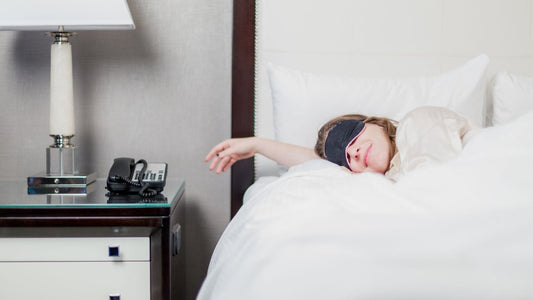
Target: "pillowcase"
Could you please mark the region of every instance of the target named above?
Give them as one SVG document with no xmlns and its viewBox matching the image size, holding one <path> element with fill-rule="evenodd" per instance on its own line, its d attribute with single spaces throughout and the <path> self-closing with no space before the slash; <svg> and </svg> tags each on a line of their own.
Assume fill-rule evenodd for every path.
<svg viewBox="0 0 533 300">
<path fill-rule="evenodd" d="M 510 74 L 506 72 L 500 72 L 496 74 L 491 87 L 492 93 L 493 111 L 492 124 L 495 125 L 504 124 L 528 112 L 533 110 L 533 77 L 528 77 Z"/>
<path fill-rule="evenodd" d="M 273 103 L 273 112 L 274 132 L 277 140 L 309 147 L 314 147 L 319 128 L 330 119 L 345 114 L 356 113 L 371 116 L 379 116 L 399 120 L 412 109 L 422 106 L 434 106 L 445 107 L 465 116 L 480 124 L 482 120 L 484 100 L 484 90 L 483 77 L 490 58 L 481 54 L 461 67 L 438 76 L 421 78 L 390 79 L 368 78 L 333 77 L 308 73 L 280 66 L 268 65 L 268 71 Z"/>
</svg>

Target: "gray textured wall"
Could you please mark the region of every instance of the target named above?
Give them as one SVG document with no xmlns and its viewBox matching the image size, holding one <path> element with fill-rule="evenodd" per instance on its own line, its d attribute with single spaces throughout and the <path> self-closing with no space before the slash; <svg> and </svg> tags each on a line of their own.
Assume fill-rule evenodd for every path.
<svg viewBox="0 0 533 300">
<path fill-rule="evenodd" d="M 72 142 L 79 148 L 79 164 L 83 167 L 97 172 L 99 177 L 105 177 L 114 157 L 125 156 L 169 163 L 169 176 L 186 178 L 186 205 L 185 244 L 187 256 L 187 293 L 189 299 L 194 298 L 207 269 L 209 259 L 215 244 L 229 220 L 229 175 L 216 176 L 208 172 L 203 157 L 212 145 L 230 134 L 231 33 L 232 1 L 184 0 L 143 1 L 128 0 L 137 29 L 133 31 L 82 32 L 72 39 L 76 122 L 77 133 Z M 51 38 L 39 32 L 0 32 L 0 127 L 0 141 L 1 178 L 24 178 L 45 169 L 45 148 L 53 141 L 48 135 L 50 51 Z"/>
</svg>

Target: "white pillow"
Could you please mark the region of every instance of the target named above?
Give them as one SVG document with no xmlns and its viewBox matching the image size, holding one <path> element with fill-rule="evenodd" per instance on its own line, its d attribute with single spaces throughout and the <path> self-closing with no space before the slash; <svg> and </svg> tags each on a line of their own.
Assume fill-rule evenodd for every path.
<svg viewBox="0 0 533 300">
<path fill-rule="evenodd" d="M 492 83 L 492 90 L 493 112 L 492 124 L 497 125 L 506 123 L 528 112 L 533 110 L 533 77 L 527 77 L 510 74 L 506 72 L 497 73 Z"/>
<path fill-rule="evenodd" d="M 308 147 L 314 147 L 318 130 L 325 122 L 337 116 L 352 113 L 387 117 L 398 121 L 408 112 L 417 107 L 424 106 L 433 106 L 446 107 L 480 124 L 482 122 L 485 91 L 482 79 L 489 60 L 488 56 L 480 55 L 459 68 L 435 77 L 395 79 L 381 79 L 332 77 L 312 74 L 269 64 L 268 69 L 273 101 L 273 116 L 275 137 L 278 141 L 293 143 Z"/>
</svg>

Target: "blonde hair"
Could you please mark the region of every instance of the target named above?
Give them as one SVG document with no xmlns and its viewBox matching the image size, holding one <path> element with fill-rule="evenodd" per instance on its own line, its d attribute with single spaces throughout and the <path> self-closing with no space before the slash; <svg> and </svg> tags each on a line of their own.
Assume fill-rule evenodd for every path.
<svg viewBox="0 0 533 300">
<path fill-rule="evenodd" d="M 396 128 L 395 124 L 396 122 L 390 119 L 382 117 L 369 117 L 364 115 L 358 114 L 349 114 L 337 117 L 329 121 L 322 126 L 318 132 L 318 137 L 314 149 L 315 153 L 320 157 L 326 159 L 325 150 L 325 142 L 329 132 L 337 122 L 344 120 L 357 120 L 362 121 L 365 123 L 378 125 L 384 129 L 386 135 L 388 136 L 391 147 L 390 148 L 390 158 L 392 159 L 397 150 L 396 147 L 395 136 L 396 138 Z"/>
</svg>

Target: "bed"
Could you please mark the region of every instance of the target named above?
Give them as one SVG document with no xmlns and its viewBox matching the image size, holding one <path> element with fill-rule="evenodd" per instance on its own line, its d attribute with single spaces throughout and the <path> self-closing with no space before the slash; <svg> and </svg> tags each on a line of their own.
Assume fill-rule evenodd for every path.
<svg viewBox="0 0 533 300">
<path fill-rule="evenodd" d="M 425 164 L 404 174 L 395 182 L 379 174 L 351 174 L 324 160 L 313 160 L 286 170 L 259 157 L 234 164 L 232 171 L 232 220 L 218 242 L 198 299 L 528 299 L 533 293 L 533 188 L 530 171 L 533 166 L 533 76 L 533 47 L 530 34 L 532 5 L 530 1 L 368 1 L 235 1 L 234 6 L 234 36 L 232 133 L 234 137 L 257 135 L 312 147 L 318 126 L 335 115 L 356 112 L 401 120 L 414 108 L 427 106 L 448 108 L 481 126 L 455 158 L 442 162 Z"/>
</svg>

